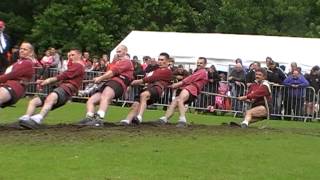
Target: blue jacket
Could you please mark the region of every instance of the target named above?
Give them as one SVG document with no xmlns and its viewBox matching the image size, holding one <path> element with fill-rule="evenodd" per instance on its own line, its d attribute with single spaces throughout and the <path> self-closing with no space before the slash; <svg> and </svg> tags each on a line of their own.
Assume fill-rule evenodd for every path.
<svg viewBox="0 0 320 180">
<path fill-rule="evenodd" d="M 299 77 L 294 79 L 292 75 L 289 75 L 283 82 L 284 85 L 287 86 L 288 90 L 288 92 L 287 90 L 289 96 L 302 97 L 306 96 L 305 95 L 305 90 L 309 85 L 309 83 L 303 75 L 299 75 Z M 297 85 L 297 87 L 293 87 L 293 85 Z"/>
</svg>

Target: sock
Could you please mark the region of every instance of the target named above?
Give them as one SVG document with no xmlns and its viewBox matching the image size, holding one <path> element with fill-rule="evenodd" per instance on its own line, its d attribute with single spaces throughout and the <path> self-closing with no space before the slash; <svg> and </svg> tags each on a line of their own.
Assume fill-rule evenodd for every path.
<svg viewBox="0 0 320 180">
<path fill-rule="evenodd" d="M 164 115 L 163 117 L 159 118 L 165 122 L 168 122 L 168 120 Z"/>
<path fill-rule="evenodd" d="M 95 114 L 91 112 L 87 112 L 86 115 L 86 117 L 93 117 L 94 115 Z"/>
<path fill-rule="evenodd" d="M 245 119 L 241 122 L 244 124 L 249 125 L 249 121 L 246 119 Z"/>
<path fill-rule="evenodd" d="M 186 117 L 184 116 L 180 116 L 179 118 L 179 122 L 187 122 Z"/>
<path fill-rule="evenodd" d="M 137 115 L 138 120 L 141 122 L 142 122 L 142 116 L 141 115 Z"/>
<path fill-rule="evenodd" d="M 98 110 L 97 114 L 102 118 L 104 118 L 105 114 L 105 112 L 100 110 Z"/>
<path fill-rule="evenodd" d="M 38 114 L 31 116 L 31 119 L 37 123 L 40 124 L 43 119 L 43 116 L 41 114 Z"/>
<path fill-rule="evenodd" d="M 28 115 L 24 115 L 20 117 L 19 120 L 26 121 L 30 120 L 30 116 Z"/>
<path fill-rule="evenodd" d="M 124 122 L 128 124 L 130 124 L 130 121 L 126 119 L 119 121 L 123 123 L 124 123 Z"/>
</svg>

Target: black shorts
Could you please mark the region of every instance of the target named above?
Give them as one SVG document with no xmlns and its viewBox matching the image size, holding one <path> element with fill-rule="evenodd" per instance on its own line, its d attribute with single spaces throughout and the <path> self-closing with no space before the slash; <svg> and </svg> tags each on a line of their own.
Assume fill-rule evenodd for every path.
<svg viewBox="0 0 320 180">
<path fill-rule="evenodd" d="M 6 102 L 1 105 L 2 108 L 9 106 L 10 106 L 16 103 L 19 99 L 14 91 L 10 86 L 4 85 L 5 86 L 0 86 L 1 87 L 6 88 L 4 89 L 8 90 L 9 94 L 10 94 L 11 98 L 10 100 Z"/>
<path fill-rule="evenodd" d="M 136 95 L 134 99 L 134 101 L 139 102 L 140 102 L 140 94 L 145 91 L 149 91 L 150 93 L 150 98 L 147 102 L 147 105 L 150 105 L 155 103 L 158 102 L 161 97 L 161 94 L 160 96 L 156 88 L 157 87 L 150 87 L 152 88 L 142 89 L 139 93 L 139 95 Z"/>
<path fill-rule="evenodd" d="M 115 97 L 114 97 L 115 99 L 118 98 L 122 97 L 124 91 L 120 83 L 114 80 L 109 80 L 103 84 L 99 90 L 99 92 L 101 92 L 102 93 L 107 86 L 113 89 L 115 93 Z"/>
<path fill-rule="evenodd" d="M 55 88 L 52 92 L 52 93 L 56 93 L 58 97 L 57 103 L 54 104 L 51 110 L 53 110 L 62 106 L 66 104 L 71 98 L 71 97 L 63 88 L 59 87 Z M 42 107 L 44 103 L 46 98 L 47 98 L 47 96 L 41 95 L 39 97 L 42 103 L 41 105 Z"/>
<path fill-rule="evenodd" d="M 189 99 L 188 97 L 187 101 L 184 102 L 184 104 L 189 104 L 189 105 L 193 102 L 194 102 L 197 97 L 193 95 L 187 90 L 189 93 Z M 176 94 L 176 96 L 177 98 L 180 94 L 182 90 L 181 89 L 177 89 Z"/>
</svg>

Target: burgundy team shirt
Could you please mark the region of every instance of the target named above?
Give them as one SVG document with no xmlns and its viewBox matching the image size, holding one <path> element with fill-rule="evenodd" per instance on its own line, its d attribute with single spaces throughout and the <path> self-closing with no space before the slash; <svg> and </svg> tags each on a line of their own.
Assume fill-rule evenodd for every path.
<svg viewBox="0 0 320 180">
<path fill-rule="evenodd" d="M 193 96 L 197 96 L 201 93 L 200 92 L 204 86 L 208 81 L 208 75 L 207 71 L 203 68 L 204 69 L 199 69 L 189 76 L 182 80 L 183 85 L 182 85 L 181 89 L 185 89 L 189 91 L 189 93 L 193 95 Z"/>
<path fill-rule="evenodd" d="M 154 87 L 156 88 L 159 95 L 161 95 L 165 87 L 169 85 L 171 82 L 172 76 L 172 72 L 169 68 L 165 67 L 166 68 L 159 68 L 147 74 L 147 76 L 143 78 L 143 82 L 146 83 L 148 83 L 148 86 L 146 87 L 150 88 Z"/>
<path fill-rule="evenodd" d="M 0 75 L 0 86 L 8 86 L 12 88 L 12 89 L 15 93 L 18 99 L 24 96 L 26 88 L 24 84 L 31 81 L 35 71 L 33 67 L 34 65 L 31 59 L 22 58 L 12 65 L 8 67 L 3 75 Z"/>
<path fill-rule="evenodd" d="M 125 93 L 127 86 L 124 82 L 122 78 L 125 78 L 129 80 L 130 83 L 133 79 L 133 76 L 134 68 L 132 63 L 131 60 L 127 59 L 123 60 L 119 60 L 114 63 L 111 67 L 110 70 L 113 72 L 114 76 L 110 79 L 115 81 L 119 83 L 120 83 Z"/>
<path fill-rule="evenodd" d="M 85 68 L 83 64 L 79 63 L 68 62 L 68 67 L 66 71 L 56 76 L 56 79 L 57 77 L 58 81 L 62 81 L 59 87 L 63 88 L 67 93 L 67 94 L 71 96 L 77 93 L 79 89 L 82 84 L 83 79 L 85 74 Z"/>
<path fill-rule="evenodd" d="M 265 104 L 264 99 L 264 97 L 266 97 L 269 104 L 272 101 L 270 85 L 269 84 L 267 81 L 263 81 L 259 83 L 257 83 L 257 82 L 250 85 L 247 95 L 247 98 L 253 101 L 253 106 L 263 105 Z"/>
</svg>

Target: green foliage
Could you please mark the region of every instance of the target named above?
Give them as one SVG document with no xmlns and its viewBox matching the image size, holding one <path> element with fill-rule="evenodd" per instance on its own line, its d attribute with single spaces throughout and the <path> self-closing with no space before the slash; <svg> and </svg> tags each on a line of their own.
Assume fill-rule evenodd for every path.
<svg viewBox="0 0 320 180">
<path fill-rule="evenodd" d="M 14 44 L 24 39 L 31 39 L 41 51 L 51 46 L 66 50 L 73 46 L 77 46 L 90 51 L 101 53 L 108 52 L 117 44 L 129 33 L 133 30 L 162 31 L 191 32 L 212 32 L 242 34 L 255 34 L 289 36 L 310 37 L 320 37 L 320 0 L 244 0 L 240 1 L 228 0 L 205 0 L 201 1 L 181 0 L 174 1 L 166 0 L 138 0 L 134 1 L 116 0 L 82 0 L 78 1 L 58 0 L 19 0 L 15 1 L 7 0 L 0 1 L 0 19 L 4 19 L 8 25 L 7 32 L 14 38 Z"/>
</svg>

